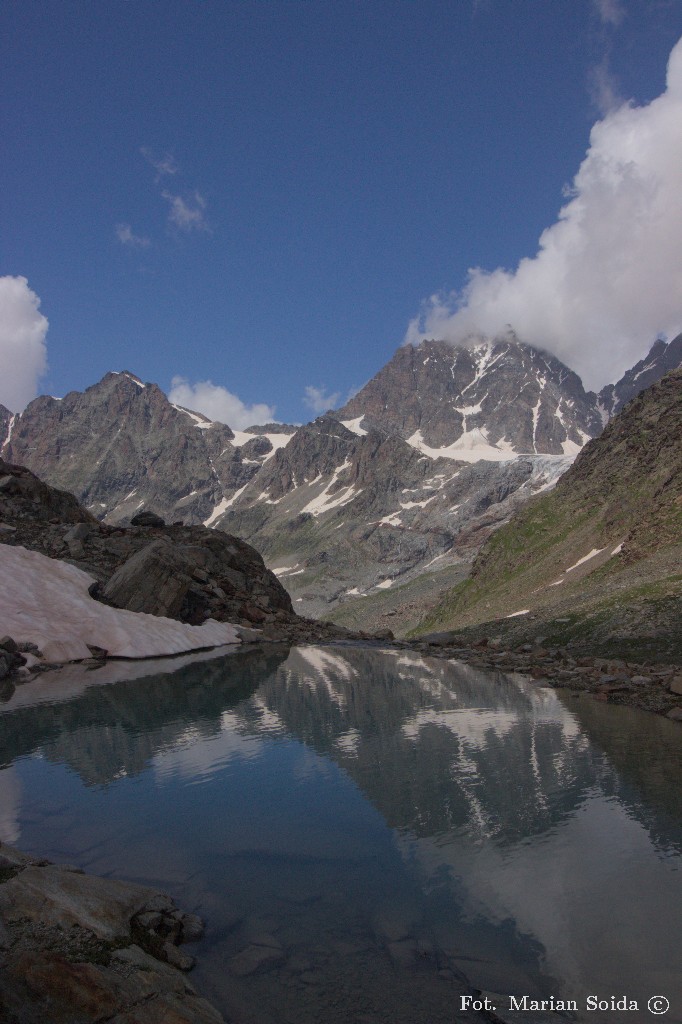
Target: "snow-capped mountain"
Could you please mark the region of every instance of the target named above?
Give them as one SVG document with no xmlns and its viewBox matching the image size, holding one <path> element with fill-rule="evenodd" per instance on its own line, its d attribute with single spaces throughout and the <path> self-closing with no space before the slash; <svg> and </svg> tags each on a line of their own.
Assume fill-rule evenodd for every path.
<svg viewBox="0 0 682 1024">
<path fill-rule="evenodd" d="M 141 508 L 152 508 L 170 520 L 181 519 L 190 524 L 209 521 L 222 501 L 243 487 L 295 430 L 282 425 L 233 432 L 228 425 L 212 422 L 198 413 L 172 405 L 156 384 L 146 384 L 130 372 L 111 372 L 83 393 L 71 392 L 61 400 L 45 396 L 35 399 L 20 416 L 10 417 L 5 426 L 5 437 L 0 452 L 7 461 L 25 465 L 53 485 L 72 491 L 92 514 L 111 523 L 127 523 Z"/>
<path fill-rule="evenodd" d="M 586 393 L 578 376 L 555 357 L 523 344 L 511 333 L 492 340 L 477 340 L 466 346 L 454 347 L 444 342 L 428 341 L 417 347 L 403 346 L 369 383 L 335 415 L 349 426 L 375 426 L 400 436 L 431 457 L 445 456 L 471 462 L 479 458 L 502 462 L 517 454 L 576 454 L 588 439 L 600 432 L 602 425 L 593 395 Z"/>
<path fill-rule="evenodd" d="M 110 523 L 127 523 L 141 508 L 151 509 L 168 519 L 216 526 L 243 537 L 260 550 L 295 599 L 297 612 L 317 616 L 360 595 L 382 593 L 429 572 L 465 573 L 474 554 L 490 533 L 533 494 L 552 486 L 587 440 L 601 432 L 604 410 L 613 407 L 679 355 L 680 339 L 667 346 L 657 342 L 648 358 L 602 396 L 586 393 L 578 376 L 556 358 L 524 344 L 511 333 L 492 340 L 477 339 L 458 348 L 436 340 L 402 348 L 345 407 L 300 427 L 274 424 L 237 431 L 170 402 L 161 390 L 127 372 L 110 373 L 83 393 L 73 392 L 61 399 L 38 397 L 19 417 L 0 411 L 0 454 L 9 461 L 25 465 L 54 485 L 72 491 L 92 513 Z"/>
</svg>

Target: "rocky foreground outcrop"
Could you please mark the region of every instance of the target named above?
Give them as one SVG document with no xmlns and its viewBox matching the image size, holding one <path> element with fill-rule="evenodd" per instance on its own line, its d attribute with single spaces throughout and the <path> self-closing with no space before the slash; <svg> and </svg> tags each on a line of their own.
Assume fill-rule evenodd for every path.
<svg viewBox="0 0 682 1024">
<path fill-rule="evenodd" d="M 55 651 L 61 641 L 54 628 L 69 613 L 73 620 L 73 602 L 60 601 L 54 572 L 41 571 L 23 563 L 42 555 L 63 565 L 75 579 L 64 582 L 82 590 L 84 618 L 103 621 L 113 609 L 155 616 L 148 629 L 150 639 L 161 619 L 182 622 L 185 632 L 196 627 L 207 633 L 206 643 L 193 634 L 188 647 L 175 641 L 165 648 L 163 637 L 146 654 L 138 645 L 117 644 L 116 650 L 93 634 L 91 638 L 78 629 L 79 654 L 67 642 L 62 655 L 43 652 L 48 661 L 65 661 L 89 656 L 87 648 L 96 656 L 140 657 L 235 642 L 226 635 L 227 624 L 260 629 L 259 634 L 271 640 L 331 639 L 349 635 L 343 628 L 302 619 L 294 613 L 290 597 L 255 549 L 235 536 L 201 526 L 166 525 L 161 517 L 147 512 L 135 518 L 136 525 L 124 528 L 101 523 L 81 507 L 73 496 L 44 484 L 28 469 L 0 460 L 0 547 L 8 556 L 1 561 L 11 576 L 5 594 L 11 611 L 24 610 L 33 632 L 48 638 Z M 42 649 L 40 639 L 6 627 L 2 630 L 18 641 L 33 640 L 27 650 Z M 119 639 L 125 639 L 125 623 L 111 623 Z M 99 617 L 93 612 L 97 601 L 108 606 Z M 9 557 L 11 547 L 23 552 L 23 558 Z M 213 635 L 219 625 L 225 637 L 217 641 Z M 29 568 L 32 572 L 29 592 L 23 593 L 28 584 Z M 49 585 L 54 594 L 40 593 Z M 242 628 L 241 639 L 249 636 Z"/>
<path fill-rule="evenodd" d="M 70 562 L 91 575 L 98 583 L 92 595 L 115 607 L 164 616 L 197 626 L 209 618 L 246 625 L 256 625 L 295 617 L 290 597 L 254 549 L 236 537 L 200 526 L 166 525 L 157 516 L 148 520 L 153 524 L 118 528 L 99 522 L 80 506 L 72 495 L 47 486 L 26 468 L 0 461 L 0 540 Z"/>
<path fill-rule="evenodd" d="M 111 1024 L 221 1024 L 223 1018 L 190 984 L 185 973 L 194 965 L 194 959 L 178 946 L 199 940 L 203 932 L 203 923 L 197 916 L 180 911 L 165 893 L 131 883 L 85 875 L 76 868 L 31 857 L 0 842 L 0 1019 L 7 1024 L 83 1024 L 105 1020 Z"/>
</svg>

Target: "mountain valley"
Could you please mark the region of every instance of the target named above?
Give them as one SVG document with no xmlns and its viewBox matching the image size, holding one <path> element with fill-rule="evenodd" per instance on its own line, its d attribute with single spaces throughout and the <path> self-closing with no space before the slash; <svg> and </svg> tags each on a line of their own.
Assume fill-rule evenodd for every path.
<svg viewBox="0 0 682 1024">
<path fill-rule="evenodd" d="M 403 348 L 344 406 L 301 426 L 272 423 L 239 431 L 170 402 L 160 388 L 127 372 L 111 372 L 83 393 L 71 392 L 62 399 L 38 397 L 18 416 L 0 408 L 0 453 L 7 461 L 27 466 L 50 484 L 71 491 L 96 519 L 112 526 L 125 526 L 140 510 L 152 510 L 171 522 L 215 527 L 241 537 L 258 550 L 291 595 L 297 614 L 330 619 L 354 629 L 390 627 L 400 635 L 413 628 L 448 590 L 468 577 L 474 557 L 488 538 L 533 496 L 553 487 L 588 440 L 599 435 L 608 417 L 632 394 L 682 360 L 682 335 L 668 344 L 657 341 L 645 359 L 598 395 L 585 391 L 578 376 L 553 356 L 528 346 L 508 332 L 494 340 L 476 339 L 458 348 L 437 340 Z"/>
</svg>

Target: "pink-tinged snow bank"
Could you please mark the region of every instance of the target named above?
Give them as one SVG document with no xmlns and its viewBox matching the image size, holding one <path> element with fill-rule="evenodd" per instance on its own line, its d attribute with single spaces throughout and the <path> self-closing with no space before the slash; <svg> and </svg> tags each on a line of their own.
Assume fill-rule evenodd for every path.
<svg viewBox="0 0 682 1024">
<path fill-rule="evenodd" d="M 2 633 L 12 636 L 15 640 L 35 643 L 48 661 L 69 661 L 91 657 L 88 644 L 106 649 L 111 657 L 140 658 L 179 653 L 214 646 L 240 643 L 236 627 L 230 624 L 209 620 L 200 626 L 192 626 L 171 619 L 109 607 L 92 599 L 87 591 L 93 578 L 74 566 L 19 547 L 0 544 L 0 621 Z"/>
</svg>

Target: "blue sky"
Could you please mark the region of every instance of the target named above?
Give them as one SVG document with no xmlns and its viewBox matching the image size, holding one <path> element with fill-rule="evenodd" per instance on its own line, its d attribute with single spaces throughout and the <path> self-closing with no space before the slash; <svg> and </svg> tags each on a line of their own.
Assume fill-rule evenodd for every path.
<svg viewBox="0 0 682 1024">
<path fill-rule="evenodd" d="M 538 238 L 556 219 L 589 147 L 591 126 L 600 119 L 616 126 L 599 145 L 609 153 L 632 134 L 632 117 L 665 93 L 667 60 L 682 34 L 682 4 L 673 0 L 446 0 L 349 2 L 46 2 L 14 1 L 0 13 L 3 160 L 0 169 L 0 276 L 25 279 L 32 304 L 27 333 L 14 306 L 0 329 L 7 381 L 26 364 L 26 374 L 0 401 L 16 408 L 31 389 L 58 395 L 95 383 L 108 369 L 128 369 L 168 390 L 174 377 L 186 380 L 185 397 L 226 409 L 239 423 L 268 413 L 283 421 L 306 421 L 335 394 L 341 402 L 389 359 L 408 331 L 454 337 L 469 268 L 511 271 L 538 252 Z M 589 368 L 589 324 L 611 339 L 592 369 L 591 383 L 605 383 L 640 356 L 659 332 L 670 333 L 682 308 L 682 280 L 657 277 L 661 289 L 641 316 L 627 316 L 634 335 L 625 344 L 615 295 L 595 314 L 595 296 L 564 304 L 560 323 L 518 319 L 533 342 L 547 333 L 547 345 L 583 372 Z M 513 310 L 550 305 L 557 288 L 540 267 L 541 284 L 518 288 L 507 304 Z M 47 369 L 41 376 L 36 301 L 47 320 Z M 651 119 L 634 124 L 655 164 Z M 598 222 L 601 209 L 592 176 L 584 189 L 593 188 L 587 215 Z M 648 249 L 661 251 L 652 234 L 636 241 L 648 267 Z M 492 309 L 485 281 L 484 295 L 471 298 L 472 308 Z M 602 252 L 613 227 L 607 225 L 589 252 Z M 650 219 L 635 194 L 632 223 Z M 661 160 L 668 164 L 677 151 L 662 149 Z M 12 302 L 24 301 L 13 283 Z M 628 295 L 637 287 L 626 273 Z"/>
</svg>

